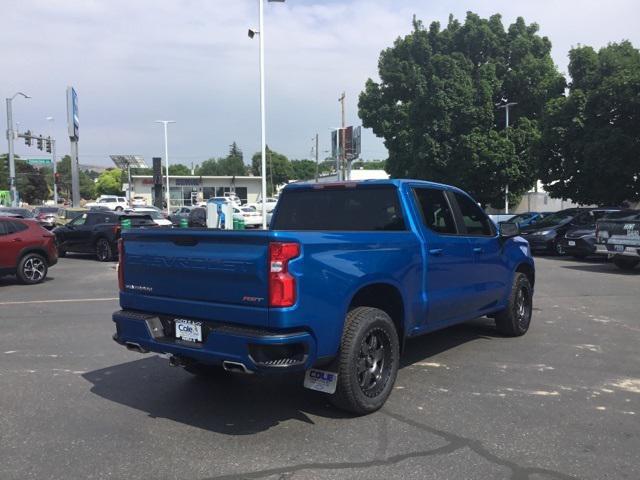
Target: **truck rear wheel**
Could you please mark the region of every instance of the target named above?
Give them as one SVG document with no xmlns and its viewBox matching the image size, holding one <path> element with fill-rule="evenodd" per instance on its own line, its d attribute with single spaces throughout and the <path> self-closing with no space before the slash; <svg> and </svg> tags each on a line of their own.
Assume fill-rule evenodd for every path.
<svg viewBox="0 0 640 480">
<path fill-rule="evenodd" d="M 640 259 L 632 258 L 628 258 L 621 256 L 615 256 L 613 259 L 613 263 L 620 269 L 628 271 L 632 270 L 640 263 Z"/>
<path fill-rule="evenodd" d="M 335 362 L 335 368 L 338 374 L 337 389 L 331 400 L 335 406 L 359 415 L 371 413 L 382 407 L 393 389 L 399 365 L 399 339 L 394 323 L 387 313 L 377 308 L 365 307 L 357 307 L 349 312 L 346 318 L 339 354 Z"/>
<path fill-rule="evenodd" d="M 504 335 L 512 337 L 524 335 L 528 330 L 532 314 L 532 305 L 533 289 L 527 276 L 517 271 L 514 276 L 512 288 L 507 307 L 495 315 L 495 321 L 498 331 Z"/>
</svg>

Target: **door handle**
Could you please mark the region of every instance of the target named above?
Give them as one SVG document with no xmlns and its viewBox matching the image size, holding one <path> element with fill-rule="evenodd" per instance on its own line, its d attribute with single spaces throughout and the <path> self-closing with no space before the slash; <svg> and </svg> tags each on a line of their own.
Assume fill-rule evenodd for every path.
<svg viewBox="0 0 640 480">
<path fill-rule="evenodd" d="M 429 254 L 434 256 L 438 256 L 442 255 L 443 251 L 443 249 L 439 248 L 434 248 L 436 249 L 431 249 L 429 250 Z"/>
<path fill-rule="evenodd" d="M 14 238 L 13 241 L 14 242 L 22 242 L 22 239 L 18 238 Z"/>
<path fill-rule="evenodd" d="M 474 249 L 473 247 L 473 252 L 478 254 L 483 253 L 483 249 L 480 247 L 475 247 Z"/>
</svg>

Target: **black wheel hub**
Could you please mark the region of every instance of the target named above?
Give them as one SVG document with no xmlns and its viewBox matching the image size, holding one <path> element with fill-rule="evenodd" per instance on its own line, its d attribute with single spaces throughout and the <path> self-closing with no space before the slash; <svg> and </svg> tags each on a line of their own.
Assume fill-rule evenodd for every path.
<svg viewBox="0 0 640 480">
<path fill-rule="evenodd" d="M 362 391 L 367 397 L 374 397 L 380 394 L 386 385 L 390 375 L 392 365 L 391 342 L 386 331 L 377 327 L 368 332 L 363 339 L 358 354 L 356 366 L 356 370 L 357 380 Z"/>
</svg>

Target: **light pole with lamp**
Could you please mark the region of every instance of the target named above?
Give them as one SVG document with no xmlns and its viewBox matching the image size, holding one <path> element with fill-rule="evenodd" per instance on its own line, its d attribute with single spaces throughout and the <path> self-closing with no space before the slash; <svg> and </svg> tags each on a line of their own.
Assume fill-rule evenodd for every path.
<svg viewBox="0 0 640 480">
<path fill-rule="evenodd" d="M 171 212 L 170 211 L 170 196 L 169 173 L 169 165 L 168 142 L 168 124 L 177 123 L 172 120 L 157 120 L 155 123 L 163 124 L 164 128 L 164 134 L 165 156 L 166 180 L 166 193 L 167 213 Z"/>
<path fill-rule="evenodd" d="M 8 146 L 9 174 L 11 197 L 12 207 L 18 207 L 18 197 L 16 181 L 16 177 L 14 153 L 14 136 L 12 110 L 12 101 L 19 95 L 27 99 L 31 98 L 30 96 L 25 94 L 22 92 L 17 92 L 11 98 L 6 98 L 7 118 L 7 132 Z"/>
<path fill-rule="evenodd" d="M 259 59 L 260 81 L 260 104 L 261 126 L 261 185 L 262 207 L 262 228 L 267 229 L 266 190 L 266 147 L 265 116 L 265 86 L 264 63 L 264 7 L 263 0 L 258 0 L 259 6 L 259 30 L 249 29 L 248 34 L 249 38 L 254 38 L 255 34 L 259 34 Z M 266 0 L 270 2 L 284 3 L 285 0 Z"/>
<path fill-rule="evenodd" d="M 510 107 L 517 105 L 517 102 L 509 102 L 503 98 L 503 104 L 497 104 L 497 108 L 505 108 L 505 131 L 508 138 L 509 118 L 509 111 Z M 505 189 L 505 214 L 509 214 L 509 205 L 508 201 L 509 187 L 507 182 Z"/>
</svg>

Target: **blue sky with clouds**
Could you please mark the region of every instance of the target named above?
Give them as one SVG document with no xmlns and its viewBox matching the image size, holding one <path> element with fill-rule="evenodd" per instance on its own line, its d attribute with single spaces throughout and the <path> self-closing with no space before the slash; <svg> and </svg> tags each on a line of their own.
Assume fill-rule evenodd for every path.
<svg viewBox="0 0 640 480">
<path fill-rule="evenodd" d="M 238 141 L 247 159 L 259 149 L 258 42 L 247 37 L 247 29 L 258 25 L 258 0 L 3 0 L 0 24 L 1 94 L 4 98 L 21 89 L 32 96 L 31 100 L 16 99 L 13 118 L 25 129 L 58 137 L 58 153 L 67 154 L 65 86 L 75 85 L 80 101 L 80 159 L 83 164 L 109 164 L 109 153 L 140 153 L 148 160 L 163 153 L 162 127 L 152 122 L 157 119 L 177 120 L 170 128 L 170 161 L 188 164 L 225 154 L 231 141 Z M 309 158 L 314 134 L 320 133 L 320 151 L 329 150 L 330 129 L 340 123 L 339 93 L 347 92 L 347 123 L 357 125 L 357 97 L 368 77 L 375 77 L 379 52 L 410 31 L 413 13 L 426 24 L 436 19 L 445 25 L 450 12 L 462 20 L 469 9 L 484 17 L 501 12 L 505 26 L 521 15 L 528 22 L 537 22 L 553 44 L 553 58 L 562 71 L 566 71 L 568 49 L 581 43 L 598 47 L 627 38 L 640 47 L 640 1 L 629 0 L 564 2 L 546 0 L 476 1 L 413 0 L 289 0 L 265 5 L 267 140 L 270 147 L 293 158 Z M 363 134 L 363 158 L 386 158 L 383 142 L 368 131 Z M 35 149 L 27 150 L 20 141 L 16 153 L 40 156 Z M 44 119 L 48 116 L 56 117 L 53 126 Z"/>
</svg>

